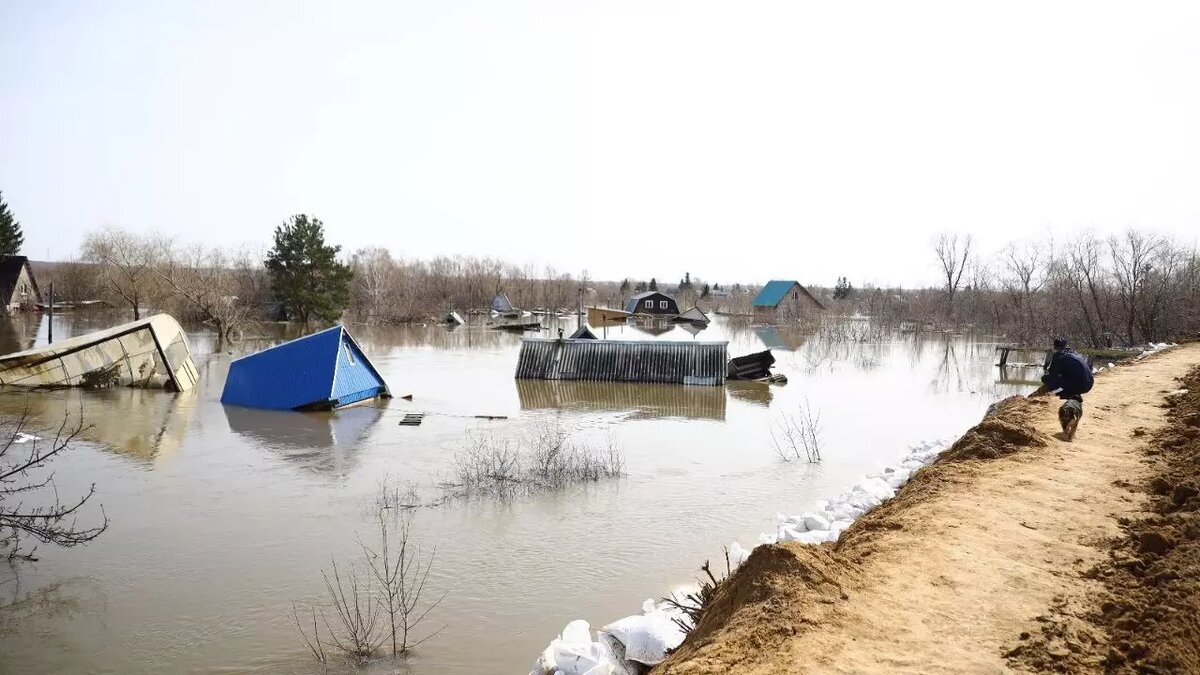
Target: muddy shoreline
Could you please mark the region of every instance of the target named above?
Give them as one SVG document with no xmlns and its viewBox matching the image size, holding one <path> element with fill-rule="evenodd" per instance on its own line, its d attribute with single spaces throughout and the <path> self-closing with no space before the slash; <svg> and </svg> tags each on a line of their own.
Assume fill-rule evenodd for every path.
<svg viewBox="0 0 1200 675">
<path fill-rule="evenodd" d="M 1075 444 L 1057 434 L 1056 399 L 1016 399 L 965 434 L 934 463 L 918 472 L 896 497 L 860 518 L 837 542 L 812 546 L 792 542 L 760 546 L 717 590 L 713 602 L 691 635 L 654 673 L 690 675 L 729 672 L 981 672 L 1004 668 L 1037 672 L 1200 672 L 1200 409 L 1200 349 L 1193 345 L 1120 367 L 1100 377 Z"/>
</svg>

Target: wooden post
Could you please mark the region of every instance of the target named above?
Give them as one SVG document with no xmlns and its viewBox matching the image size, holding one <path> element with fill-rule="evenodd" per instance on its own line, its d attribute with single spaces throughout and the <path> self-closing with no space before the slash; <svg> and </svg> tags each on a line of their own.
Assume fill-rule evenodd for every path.
<svg viewBox="0 0 1200 675">
<path fill-rule="evenodd" d="M 1004 346 L 1001 350 L 1001 355 L 999 365 L 1000 368 L 1005 368 L 1006 366 L 1010 351 L 1010 348 Z"/>
<path fill-rule="evenodd" d="M 54 283 L 50 282 L 49 286 L 48 335 L 48 344 L 53 343 L 53 329 L 54 307 Z"/>
</svg>

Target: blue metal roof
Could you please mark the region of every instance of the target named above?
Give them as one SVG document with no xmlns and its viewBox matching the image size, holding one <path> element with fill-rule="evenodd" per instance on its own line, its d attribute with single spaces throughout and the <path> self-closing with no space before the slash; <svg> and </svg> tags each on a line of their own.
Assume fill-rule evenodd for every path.
<svg viewBox="0 0 1200 675">
<path fill-rule="evenodd" d="M 342 325 L 337 325 L 329 329 L 271 347 L 265 350 L 232 360 L 221 399 L 222 403 L 265 409 L 290 410 L 307 407 L 336 407 L 382 394 L 387 395 L 386 384 Z"/>
<path fill-rule="evenodd" d="M 794 280 L 771 280 L 762 288 L 753 301 L 753 305 L 757 307 L 776 307 L 781 300 L 782 301 L 793 286 L 799 283 Z"/>
</svg>

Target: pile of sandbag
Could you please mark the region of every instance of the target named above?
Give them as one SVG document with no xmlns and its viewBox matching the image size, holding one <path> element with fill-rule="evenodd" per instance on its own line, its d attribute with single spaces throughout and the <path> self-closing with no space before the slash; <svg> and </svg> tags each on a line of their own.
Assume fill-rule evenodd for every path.
<svg viewBox="0 0 1200 675">
<path fill-rule="evenodd" d="M 759 542 L 767 544 L 789 541 L 796 541 L 806 544 L 816 544 L 833 541 L 859 517 L 871 509 L 894 496 L 916 471 L 933 461 L 946 444 L 938 441 L 926 441 L 910 447 L 909 452 L 900 463 L 864 477 L 850 489 L 834 499 L 819 502 L 816 510 L 793 516 L 777 514 L 779 523 L 774 534 L 760 534 Z M 731 563 L 736 565 L 748 558 L 750 552 L 734 541 L 729 547 Z"/>
<path fill-rule="evenodd" d="M 621 619 L 596 631 L 594 639 L 588 622 L 580 620 L 570 622 L 559 637 L 552 641 L 535 663 L 530 675 L 639 675 L 665 659 L 668 651 L 678 646 L 686 635 L 673 619 L 680 617 L 679 610 L 667 604 L 648 600 L 643 604 L 642 613 Z M 909 448 L 909 452 L 899 463 L 867 476 L 833 500 L 822 500 L 814 511 L 795 516 L 778 515 L 780 522 L 774 535 L 760 534 L 760 544 L 795 540 L 809 545 L 834 540 L 860 516 L 893 496 L 916 471 L 932 462 L 948 444 L 938 441 L 925 441 Z M 734 542 L 728 548 L 731 566 L 736 568 L 750 556 L 751 551 Z"/>
<path fill-rule="evenodd" d="M 686 635 L 674 620 L 680 616 L 679 610 L 665 604 L 658 604 L 648 599 L 643 604 L 642 613 L 623 618 L 596 631 L 594 640 L 588 622 L 581 620 L 571 621 L 560 636 L 551 642 L 535 663 L 530 675 L 640 675 L 665 659 L 668 651 L 678 646 Z"/>
</svg>

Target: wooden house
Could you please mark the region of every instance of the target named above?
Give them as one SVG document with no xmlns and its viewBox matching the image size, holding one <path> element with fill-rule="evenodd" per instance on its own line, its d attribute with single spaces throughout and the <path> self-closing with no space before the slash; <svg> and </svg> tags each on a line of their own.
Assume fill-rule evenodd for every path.
<svg viewBox="0 0 1200 675">
<path fill-rule="evenodd" d="M 753 301 L 753 314 L 756 320 L 767 322 L 776 321 L 784 321 L 797 318 L 825 308 L 816 297 L 795 280 L 772 280 L 763 287 Z"/>
<path fill-rule="evenodd" d="M 0 299 L 3 303 L 4 312 L 10 314 L 21 311 L 33 310 L 36 305 L 41 303 L 40 293 L 28 260 L 25 256 L 5 256 L 0 259 Z"/>
<path fill-rule="evenodd" d="M 666 317 L 674 317 L 680 314 L 676 300 L 658 291 L 648 291 L 631 296 L 628 300 L 625 309 L 629 314 L 658 315 Z"/>
</svg>

